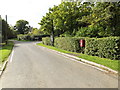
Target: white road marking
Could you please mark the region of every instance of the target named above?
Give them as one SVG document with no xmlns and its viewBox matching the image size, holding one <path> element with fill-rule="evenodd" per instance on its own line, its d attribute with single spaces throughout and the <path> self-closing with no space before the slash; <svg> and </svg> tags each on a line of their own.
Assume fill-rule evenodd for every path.
<svg viewBox="0 0 120 90">
<path fill-rule="evenodd" d="M 13 47 L 13 50 L 11 54 L 10 60 L 10 64 L 13 60 L 14 49 Z"/>
</svg>

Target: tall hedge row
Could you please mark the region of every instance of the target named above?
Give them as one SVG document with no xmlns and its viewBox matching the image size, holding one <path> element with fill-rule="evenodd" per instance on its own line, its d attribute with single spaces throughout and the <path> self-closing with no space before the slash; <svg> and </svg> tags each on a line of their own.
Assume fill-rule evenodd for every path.
<svg viewBox="0 0 120 90">
<path fill-rule="evenodd" d="M 116 59 L 120 60 L 120 37 L 108 37 L 106 38 L 87 38 L 86 41 L 85 50 L 85 54 L 96 56 L 98 56 L 103 58 Z"/>
<path fill-rule="evenodd" d="M 99 38 L 87 38 L 81 37 L 77 38 L 71 37 L 57 37 L 59 38 L 55 38 L 54 46 L 58 48 L 60 48 L 68 51 L 77 52 L 82 52 L 88 55 L 97 56 L 104 58 L 115 59 L 120 60 L 120 37 L 115 37 Z M 47 45 L 51 45 L 50 39 L 48 36 L 47 38 L 43 38 L 43 40 L 42 38 L 43 44 Z M 81 48 L 80 45 L 79 41 L 81 40 L 79 39 L 84 39 L 85 41 L 85 48 Z"/>
<path fill-rule="evenodd" d="M 82 39 L 84 39 L 84 37 L 77 38 L 71 37 L 57 37 L 59 38 L 55 38 L 54 45 L 55 47 L 69 51 L 76 52 L 84 52 L 84 48 L 81 48 L 79 44 L 79 40 Z M 42 40 L 43 44 L 47 45 L 51 45 L 51 42 L 49 37 L 45 38 L 42 38 Z"/>
<path fill-rule="evenodd" d="M 65 37 L 59 37 L 61 38 L 56 38 L 55 41 L 55 45 L 54 43 L 55 47 L 60 48 L 65 50 L 74 52 L 78 52 L 80 48 L 79 45 L 79 40 L 76 38 L 72 38 L 68 37 L 64 38 Z"/>
</svg>

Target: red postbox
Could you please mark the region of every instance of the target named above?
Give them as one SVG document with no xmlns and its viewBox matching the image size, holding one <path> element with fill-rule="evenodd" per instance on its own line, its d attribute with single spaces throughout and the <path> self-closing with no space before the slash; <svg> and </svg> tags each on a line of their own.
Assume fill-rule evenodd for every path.
<svg viewBox="0 0 120 90">
<path fill-rule="evenodd" d="M 85 47 L 85 40 L 81 39 L 79 43 L 80 43 L 80 47 Z"/>
</svg>

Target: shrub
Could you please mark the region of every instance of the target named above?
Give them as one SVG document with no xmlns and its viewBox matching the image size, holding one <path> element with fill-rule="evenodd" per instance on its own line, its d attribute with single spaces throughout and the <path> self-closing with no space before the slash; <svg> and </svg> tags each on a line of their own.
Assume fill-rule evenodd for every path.
<svg viewBox="0 0 120 90">
<path fill-rule="evenodd" d="M 84 50 L 84 48 L 80 48 L 79 41 L 80 39 L 84 39 L 85 38 L 81 38 L 67 37 L 57 37 L 59 38 L 55 38 L 55 45 L 54 43 L 55 47 L 69 51 L 76 52 L 83 52 Z"/>
<path fill-rule="evenodd" d="M 114 37 L 98 38 L 92 38 L 76 37 L 57 37 L 59 38 L 55 38 L 54 46 L 61 49 L 73 52 L 80 52 L 84 53 L 85 51 L 85 54 L 89 55 L 96 56 L 100 57 L 105 58 L 120 60 L 120 37 Z M 46 37 L 48 38 L 42 38 L 42 40 L 43 44 L 47 45 L 51 45 L 50 37 Z M 85 48 L 81 48 L 80 45 L 79 41 L 81 40 L 79 39 L 84 39 L 85 41 Z"/>
<path fill-rule="evenodd" d="M 45 37 L 43 38 L 42 39 L 42 43 L 46 45 L 52 45 L 50 38 L 51 37 Z"/>
<path fill-rule="evenodd" d="M 106 38 L 86 38 L 85 55 L 86 54 L 96 56 L 102 57 L 103 58 L 116 59 L 120 60 L 120 37 L 108 37 Z"/>
<path fill-rule="evenodd" d="M 100 31 L 104 28 L 101 28 L 97 26 L 91 26 L 89 27 L 84 27 L 78 28 L 80 29 L 76 32 L 76 36 L 79 37 L 87 37 L 85 36 L 90 37 L 100 37 L 99 32 Z"/>
<path fill-rule="evenodd" d="M 28 37 L 30 36 L 26 35 L 20 34 L 18 35 L 17 36 L 18 40 L 28 40 Z"/>
<path fill-rule="evenodd" d="M 18 35 L 17 36 L 18 40 L 33 40 L 31 41 L 36 40 L 37 40 L 41 41 L 42 37 L 45 37 L 49 35 L 36 35 L 28 34 L 22 35 L 24 34 L 20 34 Z"/>
</svg>

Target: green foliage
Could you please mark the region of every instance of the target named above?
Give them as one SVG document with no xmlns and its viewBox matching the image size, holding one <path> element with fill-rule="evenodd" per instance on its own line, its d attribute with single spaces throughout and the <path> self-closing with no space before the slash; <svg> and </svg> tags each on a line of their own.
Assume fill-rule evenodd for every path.
<svg viewBox="0 0 120 90">
<path fill-rule="evenodd" d="M 42 31 L 37 29 L 38 28 L 33 28 L 31 34 L 34 35 L 43 35 L 43 32 Z"/>
<path fill-rule="evenodd" d="M 2 41 L 3 42 L 7 41 L 7 39 L 14 38 L 16 37 L 16 31 L 13 30 L 5 20 L 1 19 L 2 21 L 2 35 L 1 33 L 2 37 L 1 35 Z"/>
<path fill-rule="evenodd" d="M 7 35 L 8 39 L 15 38 L 17 37 L 17 32 L 18 31 L 14 30 L 13 26 L 10 26 L 9 29 L 9 31 L 7 31 Z"/>
<path fill-rule="evenodd" d="M 61 49 L 74 52 L 79 52 L 84 53 L 88 55 L 97 56 L 99 57 L 119 60 L 120 58 L 120 37 L 114 37 L 98 38 L 93 38 L 77 37 L 58 37 L 56 38 L 55 39 L 54 46 Z M 43 44 L 47 45 L 51 45 L 50 37 L 46 37 L 48 38 L 43 38 L 42 40 Z M 81 47 L 80 48 L 80 44 L 79 42 L 81 39 L 85 40 L 85 48 Z"/>
<path fill-rule="evenodd" d="M 10 54 L 14 45 L 14 43 L 12 42 L 8 42 L 8 44 L 3 46 L 2 47 L 0 50 L 0 64 L 6 60 Z"/>
<path fill-rule="evenodd" d="M 105 38 L 86 38 L 85 41 L 86 39 L 85 53 L 86 54 L 96 56 L 102 57 L 103 58 L 116 59 L 120 60 L 120 37 L 109 37 Z"/>
<path fill-rule="evenodd" d="M 19 34 L 28 34 L 29 30 L 30 27 L 28 26 L 29 22 L 25 20 L 18 20 L 15 25 L 15 29 L 17 30 Z"/>
<path fill-rule="evenodd" d="M 63 2 L 57 6 L 55 6 L 52 8 L 50 8 L 48 13 L 46 13 L 46 16 L 44 16 L 39 24 L 41 25 L 41 30 L 48 34 L 51 34 L 52 31 L 54 31 L 54 35 L 57 36 L 63 35 L 64 36 L 75 36 L 82 37 L 80 36 L 89 37 L 103 37 L 116 36 L 120 36 L 120 18 L 120 2 L 98 2 L 95 4 L 88 2 L 82 3 L 84 4 L 73 2 Z"/>
<path fill-rule="evenodd" d="M 89 27 L 81 27 L 76 34 L 77 37 L 87 37 L 85 36 L 90 37 L 101 37 L 106 36 L 104 30 L 104 28 L 98 25 L 93 25 L 95 26 L 90 25 Z"/>
<path fill-rule="evenodd" d="M 42 38 L 42 43 L 46 45 L 52 45 L 50 38 L 51 37 L 44 37 L 46 38 Z"/>
<path fill-rule="evenodd" d="M 42 39 L 42 37 L 46 37 L 50 35 L 39 35 L 27 34 L 19 34 L 18 36 L 17 34 L 17 39 L 20 40 L 26 40 L 33 41 L 37 40 L 41 41 Z"/>
<path fill-rule="evenodd" d="M 17 36 L 18 40 L 30 40 L 31 39 L 29 35 L 25 34 L 27 35 L 20 34 L 18 35 Z"/>
<path fill-rule="evenodd" d="M 64 37 L 57 37 L 59 38 L 55 38 L 54 46 L 61 49 L 74 52 L 80 52 L 81 51 L 82 52 L 84 48 L 80 48 L 79 43 L 80 38 Z M 42 43 L 46 45 L 51 45 L 51 42 L 50 37 L 45 37 L 47 38 L 42 38 Z M 82 37 L 81 39 L 83 39 Z M 64 42 L 64 43 L 63 44 L 63 42 Z"/>
<path fill-rule="evenodd" d="M 109 36 L 120 36 L 120 18 L 119 20 L 120 16 L 120 2 L 97 2 L 96 4 L 92 9 L 92 13 L 89 15 L 82 17 L 81 21 L 87 23 L 88 23 L 92 26 L 98 26 L 104 28 L 100 31 L 99 32 L 99 36 L 104 36 L 102 37 Z"/>
<path fill-rule="evenodd" d="M 55 47 L 69 51 L 75 52 L 79 51 L 79 44 L 77 39 L 69 37 L 58 37 L 60 38 L 56 38 L 55 41 Z"/>
<path fill-rule="evenodd" d="M 54 34 L 58 36 L 64 33 L 66 33 L 66 35 L 69 35 L 74 36 L 76 32 L 78 29 L 78 27 L 87 26 L 88 24 L 84 22 L 81 22 L 80 20 L 82 17 L 83 16 L 89 15 L 91 10 L 91 7 L 87 8 L 86 7 L 90 6 L 87 3 L 82 5 L 83 4 L 72 2 L 64 2 L 59 5 L 49 9 L 49 12 L 44 16 L 43 17 L 40 23 L 39 23 L 41 26 L 41 30 L 48 34 L 52 34 L 51 33 L 54 29 Z"/>
</svg>

